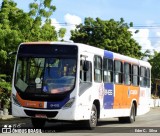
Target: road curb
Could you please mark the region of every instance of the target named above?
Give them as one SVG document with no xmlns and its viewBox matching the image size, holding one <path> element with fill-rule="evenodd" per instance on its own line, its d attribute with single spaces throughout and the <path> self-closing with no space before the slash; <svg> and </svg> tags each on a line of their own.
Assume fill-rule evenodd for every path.
<svg viewBox="0 0 160 136">
<path fill-rule="evenodd" d="M 12 119 L 16 118 L 11 115 L 2 115 L 4 116 L 0 116 L 0 120 L 4 120 Z"/>
</svg>

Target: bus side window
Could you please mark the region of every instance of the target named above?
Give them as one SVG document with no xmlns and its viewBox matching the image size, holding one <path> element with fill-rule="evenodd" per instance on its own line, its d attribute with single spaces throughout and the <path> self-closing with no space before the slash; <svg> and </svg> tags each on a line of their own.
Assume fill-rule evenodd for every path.
<svg viewBox="0 0 160 136">
<path fill-rule="evenodd" d="M 124 63 L 124 84 L 129 85 L 131 84 L 131 64 L 127 63 Z"/>
<path fill-rule="evenodd" d="M 113 82 L 113 60 L 105 58 L 103 60 L 103 76 L 104 82 L 110 83 Z"/>
<path fill-rule="evenodd" d="M 139 85 L 139 67 L 136 65 L 132 65 L 132 85 L 137 86 Z"/>
<path fill-rule="evenodd" d="M 114 64 L 115 62 L 114 68 L 115 74 L 114 72 L 114 77 L 115 83 L 120 84 L 124 83 L 123 82 L 123 65 L 121 61 L 115 60 Z"/>
<path fill-rule="evenodd" d="M 83 81 L 88 82 L 92 82 L 92 63 L 90 61 L 82 60 L 80 62 L 80 79 L 83 83 Z M 86 64 L 88 68 L 86 69 L 84 69 L 84 63 L 86 63 L 85 66 Z"/>
<path fill-rule="evenodd" d="M 99 56 L 95 55 L 94 58 L 94 78 L 95 82 L 100 82 L 98 83 L 102 82 L 102 58 Z"/>
<path fill-rule="evenodd" d="M 150 70 L 151 69 L 147 68 L 146 72 L 147 84 L 148 89 L 150 86 Z"/>
<path fill-rule="evenodd" d="M 147 81 L 146 74 L 146 68 L 142 66 L 140 68 L 140 86 L 142 87 L 146 87 L 147 82 L 146 79 Z"/>
</svg>

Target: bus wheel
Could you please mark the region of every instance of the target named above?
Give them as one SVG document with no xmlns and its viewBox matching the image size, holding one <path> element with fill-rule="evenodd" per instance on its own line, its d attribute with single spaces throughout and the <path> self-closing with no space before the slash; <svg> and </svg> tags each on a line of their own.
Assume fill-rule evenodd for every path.
<svg viewBox="0 0 160 136">
<path fill-rule="evenodd" d="M 133 103 L 132 105 L 130 113 L 130 116 L 126 117 L 119 117 L 119 122 L 122 123 L 133 123 L 135 120 L 135 105 Z"/>
<path fill-rule="evenodd" d="M 44 119 L 35 118 L 31 118 L 31 120 L 33 127 L 38 128 L 43 128 L 45 125 L 46 120 Z"/>
<path fill-rule="evenodd" d="M 135 120 L 135 106 L 136 105 L 132 104 L 130 115 L 130 116 L 126 118 L 128 123 L 133 123 Z"/>
<path fill-rule="evenodd" d="M 92 108 L 90 116 L 90 117 L 89 121 L 88 119 L 86 123 L 87 127 L 88 128 L 92 130 L 93 129 L 96 127 L 98 118 L 97 117 L 97 109 L 95 105 L 93 103 Z"/>
</svg>

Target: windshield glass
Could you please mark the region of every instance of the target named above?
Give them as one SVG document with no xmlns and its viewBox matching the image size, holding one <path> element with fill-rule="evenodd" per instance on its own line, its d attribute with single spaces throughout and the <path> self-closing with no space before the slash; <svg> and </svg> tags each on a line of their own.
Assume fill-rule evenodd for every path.
<svg viewBox="0 0 160 136">
<path fill-rule="evenodd" d="M 76 73 L 76 60 L 67 58 L 68 59 L 58 58 L 20 58 L 19 57 L 17 66 L 16 75 L 15 86 L 22 92 L 39 93 L 42 91 L 45 93 L 49 93 L 53 94 L 55 93 L 59 93 L 72 90 L 74 86 Z"/>
<path fill-rule="evenodd" d="M 33 56 L 33 53 L 32 55 L 20 54 L 17 59 L 17 64 L 15 74 L 15 86 L 18 92 L 24 93 L 49 94 L 57 94 L 67 92 L 73 90 L 74 86 L 75 86 L 76 72 L 76 57 L 72 55 L 59 54 L 52 57 L 50 53 L 48 58 L 46 54 L 45 53 L 44 57 L 36 57 L 39 56 L 35 54 L 35 51 Z"/>
</svg>

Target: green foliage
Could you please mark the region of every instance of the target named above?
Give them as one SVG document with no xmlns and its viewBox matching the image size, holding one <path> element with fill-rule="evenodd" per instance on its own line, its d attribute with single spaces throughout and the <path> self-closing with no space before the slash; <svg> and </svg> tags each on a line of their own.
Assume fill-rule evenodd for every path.
<svg viewBox="0 0 160 136">
<path fill-rule="evenodd" d="M 4 74 L 12 76 L 14 61 L 15 56 L 8 56 L 9 52 L 11 52 L 16 51 L 18 46 L 21 42 L 34 41 L 54 41 L 58 40 L 58 33 L 56 32 L 55 27 L 51 26 L 51 21 L 49 18 L 56 9 L 56 7 L 55 6 L 51 4 L 53 0 L 33 0 L 33 3 L 30 4 L 30 11 L 27 13 L 25 12 L 21 9 L 17 8 L 17 4 L 12 0 L 3 0 L 1 4 L 0 5 L 0 41 L 0 69 L 0 73 L 4 73 Z"/>
<path fill-rule="evenodd" d="M 7 105 L 7 101 L 9 103 L 10 98 L 11 86 L 11 79 L 15 60 L 15 56 L 9 56 L 9 53 L 12 52 L 16 51 L 18 46 L 21 42 L 34 41 L 56 41 L 58 38 L 58 34 L 55 29 L 55 27 L 51 26 L 51 21 L 49 18 L 56 9 L 56 7 L 55 6 L 51 4 L 52 0 L 33 0 L 33 3 L 30 4 L 30 11 L 27 13 L 25 12 L 21 9 L 17 8 L 17 4 L 12 0 L 3 0 L 1 4 L 0 5 L 0 74 L 2 73 L 8 76 L 3 81 L 1 77 L 0 79 L 0 97 L 1 101 Z"/>
<path fill-rule="evenodd" d="M 63 37 L 65 36 L 66 30 L 65 28 L 61 28 L 58 33 L 60 39 L 61 37 L 62 40 L 63 42 Z"/>
<path fill-rule="evenodd" d="M 0 101 L 4 104 L 3 107 L 5 108 L 9 108 L 10 104 L 11 89 L 11 84 L 10 83 L 5 81 L 6 75 L 2 75 L 1 73 L 0 78 Z"/>
<path fill-rule="evenodd" d="M 101 20 L 100 18 L 96 18 L 95 20 L 92 18 L 85 18 L 84 24 L 77 25 L 76 29 L 72 31 L 71 32 L 71 40 L 73 40 L 75 42 L 79 42 L 88 44 L 104 49 L 116 52 L 133 57 L 138 58 L 142 57 L 141 48 L 141 47 L 132 37 L 132 35 L 129 29 L 132 25 L 133 27 L 133 23 L 128 24 L 124 22 L 124 20 L 122 17 L 119 22 L 112 19 L 111 19 L 107 21 Z"/>
<path fill-rule="evenodd" d="M 36 0 L 32 3 L 30 3 L 29 8 L 30 6 L 30 10 L 29 15 L 34 17 L 37 18 L 35 17 L 40 17 L 40 18 L 42 17 L 49 18 L 56 9 L 56 8 L 55 6 L 51 4 L 52 0 Z"/>
<path fill-rule="evenodd" d="M 46 41 L 53 41 L 57 39 L 57 35 L 55 29 L 55 27 L 50 25 L 50 23 L 47 23 L 43 25 L 40 31 L 40 33 L 41 33 L 39 38 L 41 42 L 44 38 Z"/>
<path fill-rule="evenodd" d="M 6 60 L 7 58 L 7 52 L 1 49 L 0 52 L 0 58 Z"/>
<path fill-rule="evenodd" d="M 159 62 L 160 58 L 160 53 L 156 51 L 154 51 L 154 55 L 150 56 L 149 60 L 148 60 L 152 66 L 151 73 L 152 75 L 151 76 L 153 80 L 156 79 L 160 79 L 160 71 L 159 73 L 160 69 L 160 60 Z"/>
<path fill-rule="evenodd" d="M 51 4 L 52 0 L 34 0 L 34 2 L 29 4 L 30 10 L 28 14 L 32 19 L 32 21 L 30 21 L 30 29 L 29 27 L 30 32 L 31 33 L 27 34 L 27 41 L 54 41 L 58 39 L 56 29 L 55 31 L 55 27 L 51 26 L 51 20 L 49 18 L 56 9 L 56 7 L 55 6 Z M 44 22 L 46 23 L 42 24 L 42 20 L 46 20 Z"/>
</svg>

